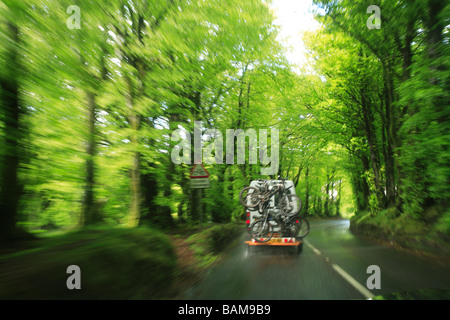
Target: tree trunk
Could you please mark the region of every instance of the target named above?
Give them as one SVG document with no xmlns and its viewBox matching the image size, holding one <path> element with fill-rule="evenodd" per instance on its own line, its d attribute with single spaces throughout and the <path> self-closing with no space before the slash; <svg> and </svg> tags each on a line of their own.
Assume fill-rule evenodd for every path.
<svg viewBox="0 0 450 320">
<path fill-rule="evenodd" d="M 297 187 L 299 180 L 303 167 L 302 165 L 299 165 L 298 171 L 296 176 L 295 177 L 293 181 L 295 187 Z"/>
<path fill-rule="evenodd" d="M 370 170 L 369 160 L 367 156 L 368 155 L 363 154 L 361 157 L 362 165 L 362 173 L 361 170 L 358 174 L 358 178 L 360 186 L 360 189 L 362 193 L 362 200 L 361 205 L 362 205 L 361 209 L 363 210 L 367 210 L 368 208 L 370 192 L 370 189 L 366 179 L 363 176 L 366 171 Z"/>
<path fill-rule="evenodd" d="M 439 57 L 437 45 L 442 42 L 442 32 L 445 27 L 445 19 L 441 18 L 440 16 L 445 7 L 446 2 L 441 0 L 428 0 L 428 19 L 426 19 L 426 23 L 428 30 L 427 39 L 426 37 L 427 45 L 427 54 L 430 59 L 435 59 Z M 437 79 L 432 78 L 434 79 L 430 79 L 431 84 L 436 84 Z M 435 66 L 431 69 L 436 68 Z"/>
<path fill-rule="evenodd" d="M 398 146 L 397 137 L 397 131 L 395 118 L 392 105 L 393 99 L 393 94 L 392 71 L 390 68 L 388 63 L 383 63 L 384 75 L 384 99 L 385 113 L 381 115 L 381 118 L 384 123 L 384 130 L 386 137 L 385 159 L 386 173 L 386 196 L 387 206 L 390 207 L 394 206 L 396 202 L 396 190 L 395 175 L 396 167 L 394 155 L 394 149 Z M 401 169 L 397 167 L 397 175 Z"/>
<path fill-rule="evenodd" d="M 329 183 L 330 178 L 328 172 L 327 175 L 326 191 L 326 195 L 324 203 L 324 214 L 327 218 L 330 214 L 329 213 L 329 187 L 330 181 Z"/>
<path fill-rule="evenodd" d="M 317 197 L 317 211 L 318 215 L 322 216 L 323 215 L 322 204 L 322 195 L 321 195 Z"/>
<path fill-rule="evenodd" d="M 203 218 L 202 189 L 192 189 L 191 187 L 190 192 L 189 202 L 190 200 L 189 210 L 190 216 L 193 222 L 200 222 Z M 194 121 L 200 121 L 199 117 L 201 108 L 201 93 L 198 91 L 193 91 L 189 97 L 190 100 L 194 103 L 195 107 L 192 111 Z M 192 145 L 191 148 L 191 158 L 195 161 L 195 157 L 194 150 L 195 152 L 194 143 L 194 138 L 190 140 Z M 202 154 L 202 150 L 200 150 L 200 154 Z"/>
<path fill-rule="evenodd" d="M 126 77 L 127 87 L 128 91 L 127 98 L 127 105 L 129 114 L 128 117 L 128 121 L 131 129 L 130 142 L 132 153 L 130 173 L 130 205 L 128 221 L 128 225 L 131 227 L 136 227 L 139 223 L 140 216 L 141 198 L 140 175 L 140 163 L 139 140 L 138 138 L 140 125 L 140 116 L 136 112 L 134 106 L 135 95 L 130 78 Z"/>
<path fill-rule="evenodd" d="M 363 176 L 366 171 L 370 170 L 369 163 L 366 154 L 353 155 L 359 158 L 361 162 L 362 168 L 357 164 L 354 170 L 352 170 L 351 182 L 352 188 L 353 193 L 356 200 L 355 202 L 356 206 L 356 212 L 361 212 L 367 210 L 369 195 L 369 188 L 366 180 Z"/>
<path fill-rule="evenodd" d="M 360 94 L 361 98 L 361 103 L 362 111 L 364 122 L 364 128 L 366 135 L 369 147 L 370 155 L 370 162 L 373 174 L 374 180 L 374 191 L 378 200 L 378 206 L 377 210 L 383 208 L 385 205 L 384 200 L 384 196 L 383 187 L 380 174 L 380 168 L 378 147 L 375 134 L 374 122 L 373 118 L 373 114 L 370 106 L 366 99 L 363 87 Z"/>
<path fill-rule="evenodd" d="M 18 178 L 18 172 L 21 154 L 20 144 L 25 134 L 20 122 L 23 110 L 20 105 L 18 78 L 20 66 L 17 48 L 19 41 L 19 34 L 17 26 L 11 21 L 6 22 L 6 31 L 11 43 L 5 44 L 7 47 L 4 58 L 6 62 L 3 67 L 5 71 L 1 79 L 1 85 L 2 87 L 0 101 L 2 102 L 4 118 L 3 131 L 4 138 L 0 198 L 0 241 L 10 240 L 14 237 L 16 225 L 15 225 L 21 191 L 21 187 Z"/>
<path fill-rule="evenodd" d="M 84 196 L 82 202 L 82 209 L 79 221 L 79 225 L 82 226 L 94 224 L 102 220 L 100 207 L 98 205 L 98 201 L 96 201 L 94 188 L 96 175 L 95 160 L 97 150 L 96 125 L 97 106 L 96 97 L 96 92 L 101 82 L 107 79 L 107 69 L 105 59 L 106 53 L 106 47 L 102 45 L 102 54 L 100 58 L 100 64 L 99 69 L 101 74 L 99 80 L 93 88 L 86 90 L 87 121 L 88 133 L 86 152 L 86 176 L 84 190 Z M 80 64 L 84 69 L 86 65 L 84 57 L 80 52 Z M 86 69 L 87 75 L 89 73 Z"/>
<path fill-rule="evenodd" d="M 86 96 L 88 116 L 88 136 L 86 152 L 87 153 L 86 168 L 86 176 L 83 201 L 79 224 L 82 226 L 93 224 L 101 221 L 100 215 L 95 205 L 94 189 L 95 177 L 94 159 L 96 152 L 95 124 L 96 118 L 96 95 L 92 92 L 87 92 Z"/>
<path fill-rule="evenodd" d="M 304 214 L 306 217 L 309 213 L 309 168 L 307 165 L 305 172 L 305 185 L 306 183 L 305 190 L 304 210 Z"/>
<path fill-rule="evenodd" d="M 143 209 L 144 214 L 140 220 L 140 225 L 145 221 L 151 221 L 153 216 L 155 215 L 156 210 L 158 210 L 158 206 L 154 202 L 154 200 L 158 194 L 158 183 L 156 175 L 152 172 L 148 172 L 141 175 L 142 190 L 143 198 L 142 203 L 144 210 Z M 149 162 L 148 166 L 155 169 L 155 165 Z"/>
<path fill-rule="evenodd" d="M 172 189 L 171 189 L 174 177 L 175 171 L 175 166 L 173 162 L 170 153 L 167 156 L 167 166 L 165 174 L 165 180 L 160 184 L 163 189 L 163 194 L 166 199 L 172 196 Z M 163 208 L 159 207 L 157 211 L 158 218 L 156 217 L 159 225 L 163 227 L 170 227 L 170 228 L 174 226 L 174 222 L 171 213 L 171 208 L 168 206 L 164 206 Z M 175 123 L 179 120 L 177 114 L 171 113 L 169 116 L 169 128 L 171 132 L 177 129 L 177 124 Z"/>
<path fill-rule="evenodd" d="M 340 211 L 341 193 L 342 180 L 337 181 L 339 182 L 338 191 L 337 197 L 335 202 L 336 212 L 336 216 L 340 217 L 341 213 Z"/>
</svg>

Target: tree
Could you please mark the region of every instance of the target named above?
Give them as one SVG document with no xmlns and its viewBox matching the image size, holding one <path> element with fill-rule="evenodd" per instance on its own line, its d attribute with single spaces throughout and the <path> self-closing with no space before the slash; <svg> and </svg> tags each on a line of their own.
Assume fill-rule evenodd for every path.
<svg viewBox="0 0 450 320">
<path fill-rule="evenodd" d="M 23 114 L 25 110 L 20 97 L 20 81 L 19 77 L 23 69 L 20 60 L 23 48 L 19 35 L 20 33 L 17 23 L 21 16 L 19 12 L 22 8 L 13 4 L 12 2 L 6 2 L 4 7 L 0 7 L 2 20 L 2 36 L 1 41 L 6 44 L 2 51 L 2 70 L 0 80 L 1 89 L 0 94 L 0 100 L 2 104 L 3 135 L 2 148 L 2 158 L 0 196 L 0 241 L 10 240 L 14 237 L 16 228 L 15 224 L 18 211 L 18 207 L 21 191 L 21 184 L 19 180 L 19 168 L 24 152 L 22 143 L 26 129 L 22 122 Z"/>
</svg>

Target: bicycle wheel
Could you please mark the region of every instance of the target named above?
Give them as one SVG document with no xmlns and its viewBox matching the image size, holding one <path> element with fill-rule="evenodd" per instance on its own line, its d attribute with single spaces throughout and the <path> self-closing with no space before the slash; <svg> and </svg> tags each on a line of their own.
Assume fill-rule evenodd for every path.
<svg viewBox="0 0 450 320">
<path fill-rule="evenodd" d="M 300 199 L 297 195 L 293 194 L 288 194 L 284 196 L 283 196 L 281 200 L 280 201 L 280 209 L 283 214 L 290 216 L 297 214 L 300 210 L 302 205 Z"/>
<path fill-rule="evenodd" d="M 284 236 L 289 237 L 297 237 L 299 233 L 300 229 L 300 224 L 296 222 L 301 222 L 297 219 L 292 220 L 292 219 L 286 223 L 283 229 L 284 233 L 283 237 Z"/>
<path fill-rule="evenodd" d="M 251 236 L 255 239 L 256 242 L 266 242 L 270 240 L 273 236 L 273 234 L 274 234 L 272 225 L 270 224 L 266 221 L 265 226 L 264 225 L 264 221 L 258 220 L 253 223 L 250 228 L 250 232 Z"/>
<path fill-rule="evenodd" d="M 242 205 L 247 208 L 253 208 L 257 206 L 258 206 L 261 201 L 259 197 L 260 194 L 257 188 L 251 187 L 244 187 L 246 188 L 242 189 L 239 195 L 239 199 Z"/>
<path fill-rule="evenodd" d="M 304 219 L 306 218 L 299 217 L 298 220 L 298 227 L 299 231 L 297 237 L 302 238 L 306 237 L 309 233 L 310 229 L 308 220 Z"/>
</svg>

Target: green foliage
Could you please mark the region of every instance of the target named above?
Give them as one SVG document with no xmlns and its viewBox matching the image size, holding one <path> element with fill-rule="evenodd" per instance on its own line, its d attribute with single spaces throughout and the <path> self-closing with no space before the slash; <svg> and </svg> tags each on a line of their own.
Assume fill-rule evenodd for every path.
<svg viewBox="0 0 450 320">
<path fill-rule="evenodd" d="M 227 192 L 224 191 L 224 187 L 226 189 L 225 183 L 223 183 L 214 177 L 211 180 L 211 187 L 206 192 L 206 196 L 204 202 L 206 205 L 212 221 L 216 223 L 222 223 L 229 222 L 232 216 L 233 210 L 237 207 L 235 203 L 231 200 Z"/>
<path fill-rule="evenodd" d="M 424 290 L 406 291 L 389 293 L 389 294 L 375 296 L 373 299 L 376 300 L 446 300 L 450 299 L 450 290 L 428 289 L 422 289 Z"/>
<path fill-rule="evenodd" d="M 450 212 L 449 210 L 445 210 L 447 211 L 443 214 L 442 215 L 436 223 L 436 231 L 440 233 L 441 235 L 447 239 L 450 239 Z"/>
<path fill-rule="evenodd" d="M 444 16 L 448 8 L 444 3 L 430 1 L 401 1 L 382 4 L 381 30 L 372 30 L 365 28 L 367 7 L 373 3 L 369 1 L 337 1 L 319 0 L 314 2 L 317 6 L 317 17 L 323 24 L 323 29 L 305 36 L 314 69 L 322 78 L 322 82 L 316 81 L 314 93 L 317 98 L 310 109 L 319 123 L 323 138 L 343 146 L 352 159 L 349 166 L 345 166 L 350 175 L 357 211 L 369 210 L 373 216 L 382 215 L 383 209 L 396 207 L 396 212 L 427 222 L 435 222 L 448 208 L 450 171 L 448 166 L 450 154 L 448 150 L 449 107 L 448 84 L 448 22 Z"/>
<path fill-rule="evenodd" d="M 209 238 L 210 246 L 213 252 L 218 253 L 225 249 L 224 248 L 228 247 L 231 242 L 239 235 L 242 233 L 242 225 L 238 224 L 226 224 L 222 226 L 216 226 L 211 229 Z"/>
<path fill-rule="evenodd" d="M 428 254 L 443 255 L 449 255 L 449 251 L 448 242 L 450 238 L 448 236 L 448 214 L 441 215 L 440 220 L 433 222 L 426 222 L 419 220 L 408 214 L 398 215 L 395 209 L 387 209 L 380 211 L 375 217 L 369 212 L 361 212 L 351 218 L 350 229 L 353 233 L 370 237 L 385 242 L 390 245 L 396 245 L 411 250 L 424 252 Z"/>
<path fill-rule="evenodd" d="M 2 234 L 11 233 L 13 223 L 34 231 L 81 226 L 103 222 L 113 225 L 149 224 L 168 229 L 177 224 L 242 220 L 244 212 L 237 198 L 240 190 L 254 179 L 280 176 L 292 179 L 303 204 L 303 214 L 324 216 L 345 215 L 353 211 L 369 211 L 375 216 L 394 206 L 397 212 L 427 222 L 442 221 L 449 197 L 449 111 L 448 6 L 429 0 L 383 2 L 381 30 L 365 29 L 369 2 L 314 0 L 321 29 L 303 35 L 310 59 L 308 66 L 292 66 L 286 59 L 285 50 L 277 41 L 278 32 L 271 9 L 266 1 L 253 0 L 221 1 L 143 1 L 81 2 L 81 29 L 70 29 L 66 27 L 68 0 L 55 2 L 28 0 L 23 2 L 5 1 L 0 6 L 0 93 L 2 108 L 0 115 L 0 157 L 2 206 L 6 207 Z M 270 177 L 260 175 L 261 163 L 250 165 L 246 154 L 244 164 L 208 165 L 212 188 L 196 192 L 189 187 L 190 164 L 175 165 L 169 157 L 175 142 L 170 140 L 172 132 L 181 127 L 192 133 L 195 120 L 203 122 L 202 132 L 214 128 L 225 134 L 227 129 L 280 129 L 280 161 L 278 173 Z"/>
<path fill-rule="evenodd" d="M 205 268 L 215 262 L 219 254 L 228 247 L 235 240 L 238 235 L 242 234 L 243 227 L 241 224 L 231 223 L 226 224 L 215 224 L 191 235 L 187 240 L 190 246 L 194 251 L 200 262 L 198 267 Z"/>
<path fill-rule="evenodd" d="M 40 247 L 15 254 L 3 256 L 0 269 L 3 275 L 10 275 L 0 283 L 0 296 L 4 298 L 25 299 L 29 298 L 54 299 L 132 299 L 158 298 L 167 294 L 173 280 L 176 268 L 176 261 L 175 252 L 167 236 L 153 229 L 143 228 L 128 229 L 124 228 L 89 228 L 82 231 L 74 232 L 41 240 Z M 68 276 L 64 271 L 70 265 L 78 265 L 81 270 L 81 280 L 82 290 L 69 291 L 64 285 Z"/>
<path fill-rule="evenodd" d="M 441 211 L 447 208 L 450 195 L 449 185 L 450 179 L 450 170 L 448 164 L 450 160 L 450 137 L 448 133 L 449 121 L 449 98 L 444 86 L 449 80 L 449 72 L 436 69 L 431 73 L 431 66 L 441 61 L 442 65 L 446 64 L 441 58 L 431 63 L 427 61 L 421 61 L 415 75 L 402 85 L 403 100 L 409 102 L 411 112 L 405 116 L 405 120 L 400 132 L 404 139 L 404 143 L 401 149 L 401 155 L 399 161 L 407 177 L 404 181 L 404 193 L 402 197 L 406 211 L 411 212 L 415 217 L 420 218 L 424 208 L 438 205 Z M 429 85 L 433 78 L 440 79 L 438 85 Z M 426 59 L 425 55 L 421 58 Z"/>
<path fill-rule="evenodd" d="M 28 133 L 24 144 L 28 152 L 19 159 L 20 171 L 15 172 L 24 188 L 19 211 L 10 213 L 17 216 L 20 224 L 30 229 L 69 227 L 103 221 L 113 224 L 133 224 L 142 217 L 167 226 L 171 225 L 172 215 L 177 210 L 188 220 L 198 222 L 191 212 L 194 207 L 187 177 L 189 170 L 186 166 L 175 167 L 170 161 L 170 135 L 180 124 L 191 130 L 193 120 L 203 120 L 207 126 L 222 129 L 240 127 L 239 123 L 254 127 L 267 126 L 268 110 L 275 107 L 265 105 L 263 93 L 276 80 L 264 74 L 270 70 L 284 68 L 281 56 L 282 49 L 275 40 L 277 33 L 272 24 L 273 17 L 267 5 L 260 1 L 234 1 L 232 5 L 222 1 L 113 1 L 107 5 L 91 1 L 81 2 L 81 29 L 70 29 L 66 27 L 68 1 L 53 3 L 29 0 L 23 7 L 11 2 L 1 5 L 1 27 L 3 31 L 12 18 L 20 31 L 20 41 L 15 42 L 2 32 L 2 43 L 10 43 L 20 58 L 22 74 L 18 78 L 22 108 L 27 110 L 21 120 Z M 246 177 L 238 178 L 229 189 L 216 184 L 214 192 L 206 191 L 202 202 L 205 207 L 203 220 L 228 221 L 238 212 L 238 204 L 232 193 L 245 184 Z M 2 45 L 0 55 L 4 66 L 1 70 L 2 78 L 12 82 L 14 73 L 7 68 L 12 50 Z M 267 114 L 266 119 L 251 121 L 254 111 Z M 247 110 L 237 110 L 237 105 L 243 106 L 244 99 Z M 252 91 L 240 90 L 251 83 Z M 180 186 L 181 193 L 172 189 L 176 185 Z M 0 129 L 7 123 L 2 117 Z"/>
</svg>

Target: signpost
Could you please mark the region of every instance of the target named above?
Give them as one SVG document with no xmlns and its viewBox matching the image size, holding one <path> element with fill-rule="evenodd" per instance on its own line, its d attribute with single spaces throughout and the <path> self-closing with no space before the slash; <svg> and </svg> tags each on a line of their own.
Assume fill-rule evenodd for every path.
<svg viewBox="0 0 450 320">
<path fill-rule="evenodd" d="M 204 168 L 203 164 L 194 164 L 194 165 L 190 173 L 190 186 L 192 190 L 191 194 L 192 204 L 192 210 L 193 208 L 192 215 L 193 219 L 199 219 L 203 222 L 202 196 L 203 192 L 201 189 L 210 188 L 210 182 L 209 175 L 208 171 Z"/>
<path fill-rule="evenodd" d="M 199 189 L 204 188 L 209 188 L 210 186 L 210 182 L 209 175 L 208 171 L 204 168 L 203 164 L 194 164 L 194 165 L 191 171 L 190 176 L 191 180 L 190 181 L 190 187 L 193 188 Z"/>
<path fill-rule="evenodd" d="M 210 186 L 210 182 L 209 178 L 197 178 L 195 179 L 191 179 L 190 183 L 190 187 L 193 188 L 209 188 Z"/>
</svg>

